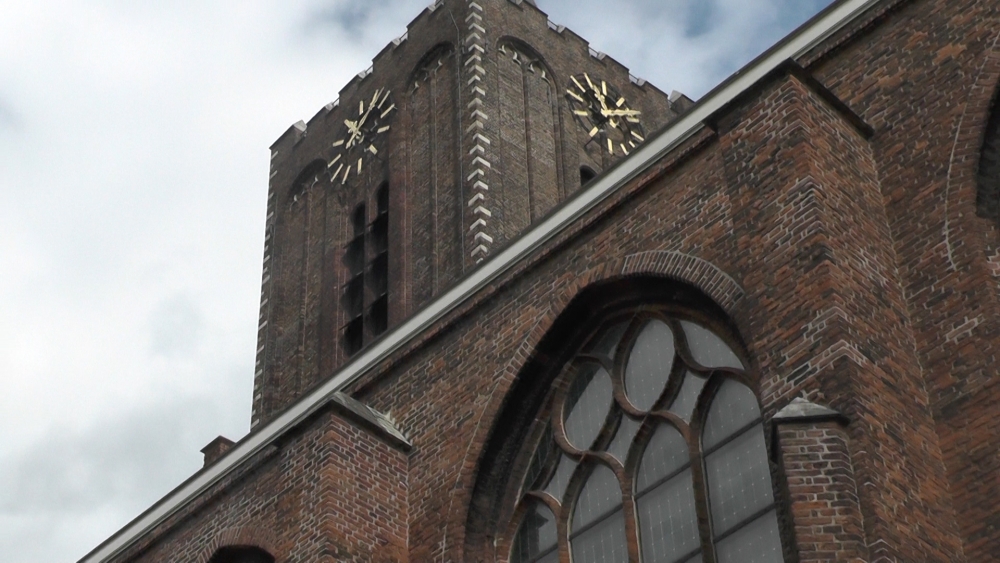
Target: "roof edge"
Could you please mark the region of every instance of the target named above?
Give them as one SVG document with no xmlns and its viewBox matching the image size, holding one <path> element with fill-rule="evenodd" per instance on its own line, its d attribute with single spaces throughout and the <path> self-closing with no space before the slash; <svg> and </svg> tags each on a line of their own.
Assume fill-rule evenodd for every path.
<svg viewBox="0 0 1000 563">
<path fill-rule="evenodd" d="M 713 114 L 790 59 L 796 59 L 824 41 L 884 0 L 840 0 L 818 14 L 714 88 L 686 112 L 633 152 L 631 156 L 605 172 L 574 197 L 565 202 L 540 223 L 524 233 L 499 253 L 431 303 L 376 341 L 332 377 L 267 423 L 242 439 L 222 459 L 188 479 L 81 559 L 79 563 L 105 562 L 121 553 L 144 535 L 188 504 L 193 499 L 324 406 L 339 392 L 493 281 L 615 192 L 623 185 L 642 173 L 702 128 Z"/>
</svg>

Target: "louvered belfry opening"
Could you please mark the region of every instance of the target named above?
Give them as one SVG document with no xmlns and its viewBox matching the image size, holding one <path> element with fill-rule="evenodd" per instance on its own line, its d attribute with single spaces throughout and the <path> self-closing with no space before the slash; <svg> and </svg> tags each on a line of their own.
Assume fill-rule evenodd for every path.
<svg viewBox="0 0 1000 563">
<path fill-rule="evenodd" d="M 344 256 L 344 261 L 348 274 L 348 280 L 344 286 L 343 301 L 345 316 L 348 320 L 343 330 L 343 339 L 345 352 L 349 356 L 358 352 L 364 346 L 364 300 L 366 253 L 366 206 L 362 203 L 355 208 L 351 216 L 351 224 L 353 232 L 353 237 L 347 245 Z"/>
<path fill-rule="evenodd" d="M 373 299 L 368 309 L 368 319 L 370 324 L 371 338 L 377 337 L 385 332 L 388 326 L 388 280 L 389 258 L 388 230 L 389 220 L 389 204 L 388 183 L 383 183 L 376 192 L 376 213 L 369 227 L 370 239 L 371 260 L 369 266 L 369 285 Z"/>
<path fill-rule="evenodd" d="M 369 213 L 370 208 L 363 203 L 356 206 L 350 217 L 352 236 L 345 249 L 344 262 L 348 278 L 343 290 L 343 305 L 347 323 L 343 329 L 343 342 L 345 353 L 349 356 L 356 354 L 368 342 L 384 333 L 388 329 L 389 266 L 389 185 L 384 181 L 375 192 L 374 203 L 374 213 Z"/>
</svg>

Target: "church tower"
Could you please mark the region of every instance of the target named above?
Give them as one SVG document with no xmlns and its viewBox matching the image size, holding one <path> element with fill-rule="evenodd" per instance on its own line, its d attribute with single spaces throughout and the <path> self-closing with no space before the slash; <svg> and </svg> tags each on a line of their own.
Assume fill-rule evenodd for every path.
<svg viewBox="0 0 1000 563">
<path fill-rule="evenodd" d="M 670 96 L 634 76 L 614 59 L 594 50 L 575 33 L 551 22 L 532 0 L 436 0 L 410 23 L 406 34 L 387 45 L 368 68 L 340 90 L 339 100 L 326 106 L 307 122 L 294 124 L 272 145 L 258 342 L 254 384 L 252 427 L 264 422 L 350 360 L 358 352 L 446 290 L 594 177 L 612 166 L 691 103 L 681 95 Z"/>
</svg>

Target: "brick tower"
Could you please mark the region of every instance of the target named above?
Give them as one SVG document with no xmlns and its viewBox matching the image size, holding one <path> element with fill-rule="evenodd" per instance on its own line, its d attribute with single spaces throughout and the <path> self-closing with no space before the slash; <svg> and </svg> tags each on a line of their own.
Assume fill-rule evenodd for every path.
<svg viewBox="0 0 1000 563">
<path fill-rule="evenodd" d="M 295 124 L 272 145 L 261 307 L 253 406 L 253 426 L 267 419 L 350 359 L 352 355 L 422 307 L 578 189 L 580 185 L 617 162 L 691 102 L 678 94 L 672 103 L 663 92 L 637 78 L 614 59 L 595 51 L 575 33 L 550 22 L 531 0 L 437 0 L 408 25 L 408 31 L 376 56 L 371 67 L 341 89 L 339 100 L 327 106 L 306 123 Z"/>
</svg>

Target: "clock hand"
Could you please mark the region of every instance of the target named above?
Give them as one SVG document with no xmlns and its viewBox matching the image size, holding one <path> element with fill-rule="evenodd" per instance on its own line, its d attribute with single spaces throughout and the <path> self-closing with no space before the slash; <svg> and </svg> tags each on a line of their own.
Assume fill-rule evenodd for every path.
<svg viewBox="0 0 1000 563">
<path fill-rule="evenodd" d="M 602 115 L 606 117 L 619 116 L 627 117 L 628 116 L 636 116 L 641 114 L 641 112 L 637 110 L 602 110 Z"/>
</svg>

